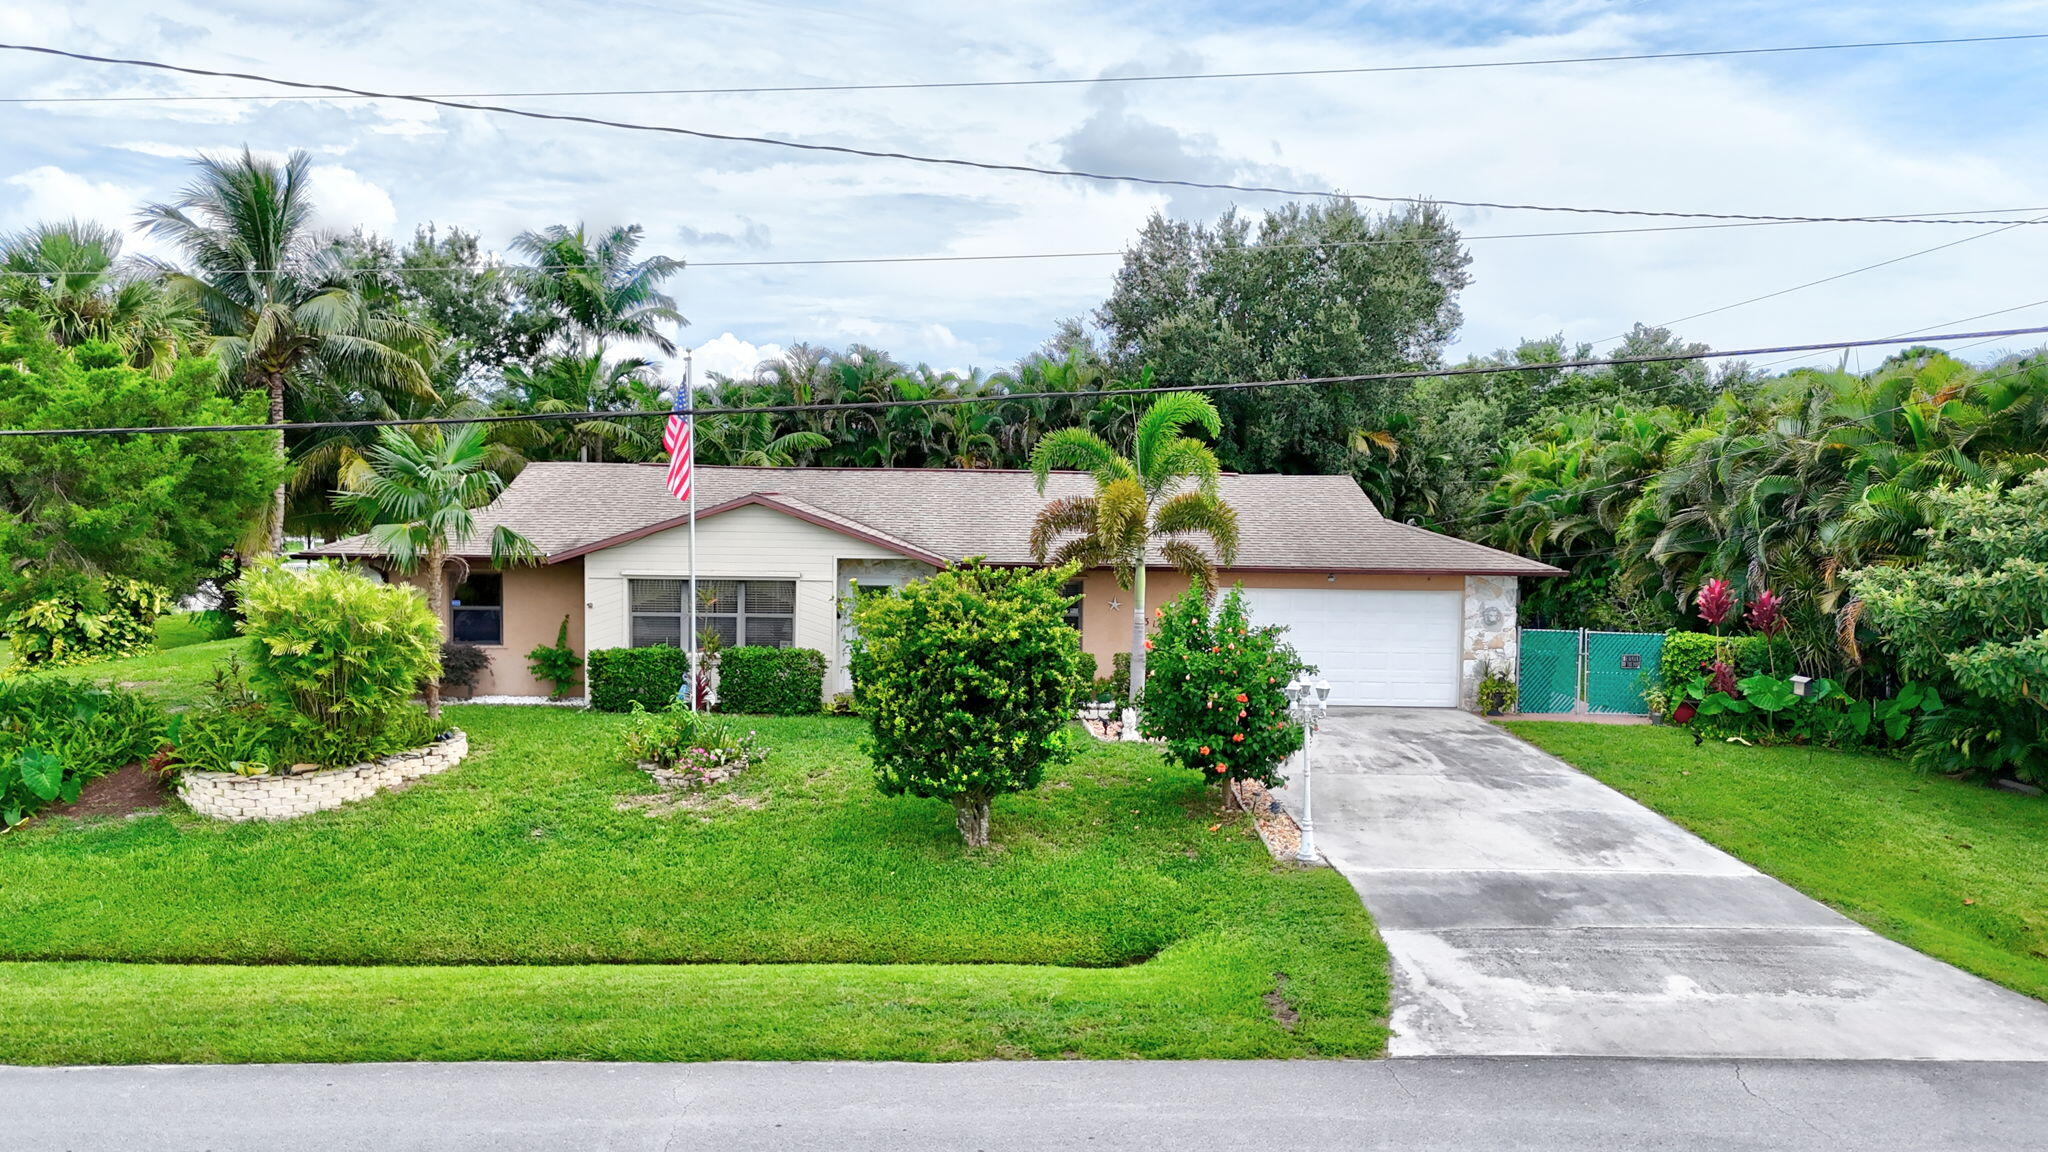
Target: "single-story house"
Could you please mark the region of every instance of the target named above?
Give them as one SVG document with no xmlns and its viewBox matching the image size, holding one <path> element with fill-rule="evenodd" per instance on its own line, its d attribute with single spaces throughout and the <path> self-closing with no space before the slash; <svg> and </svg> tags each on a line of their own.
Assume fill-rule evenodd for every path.
<svg viewBox="0 0 2048 1152">
<path fill-rule="evenodd" d="M 1349 476 L 1226 474 L 1220 492 L 1241 519 L 1238 563 L 1222 573 L 1224 585 L 1242 584 L 1256 621 L 1287 625 L 1292 644 L 1333 685 L 1333 705 L 1470 706 L 1488 661 L 1511 672 L 1516 658 L 1517 577 L 1558 575 L 1549 565 L 1386 519 Z M 997 564 L 1030 565 L 1029 527 L 1046 499 L 1092 492 L 1086 473 L 1055 473 L 1042 496 L 1025 470 L 700 467 L 698 471 L 697 573 L 710 604 L 699 611 L 700 628 L 715 629 L 726 644 L 814 647 L 827 656 L 827 693 L 848 689 L 846 605 L 865 591 L 903 584 L 950 562 L 977 555 Z M 481 553 L 462 557 L 468 570 L 452 577 L 451 637 L 485 646 L 492 666 L 480 692 L 540 696 L 548 689 L 527 670 L 527 652 L 554 640 L 565 617 L 576 650 L 682 643 L 689 564 L 685 510 L 664 488 L 664 467 L 648 464 L 545 462 L 528 465 L 493 504 L 477 511 L 477 549 L 500 524 L 524 534 L 542 554 L 539 565 L 495 571 Z M 1103 675 L 1131 638 L 1130 598 L 1106 568 L 1081 574 L 1074 623 Z M 357 536 L 299 554 L 387 567 L 366 537 Z M 1185 590 L 1187 580 L 1156 557 L 1148 573 L 1148 604 L 1156 606 Z"/>
</svg>

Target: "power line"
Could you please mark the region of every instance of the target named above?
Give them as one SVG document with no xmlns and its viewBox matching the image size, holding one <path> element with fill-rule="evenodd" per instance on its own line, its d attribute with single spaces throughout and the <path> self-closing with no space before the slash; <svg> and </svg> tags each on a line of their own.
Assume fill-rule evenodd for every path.
<svg viewBox="0 0 2048 1152">
<path fill-rule="evenodd" d="M 2048 297 L 2038 300 L 1913 329 L 1892 334 L 1898 336 L 1909 336 L 1959 324 L 1968 323 L 1991 317 L 2048 305 Z M 1780 365 L 1810 358 L 1804 354 L 1755 366 L 1760 372 Z M 1975 343 L 1963 347 L 1976 347 Z"/>
<path fill-rule="evenodd" d="M 373 99 L 421 97 L 431 99 L 466 99 L 783 94 L 1063 86 L 1406 73 L 1745 56 L 1906 47 L 1941 46 L 2045 39 L 2048 33 L 1840 43 L 1827 44 L 1444 63 L 1279 70 L 1152 74 L 1117 76 L 767 86 L 415 93 L 399 97 L 363 95 L 342 98 Z M 0 98 L 0 103 L 49 104 L 337 99 L 331 96 L 296 96 L 280 94 L 25 97 Z"/>
<path fill-rule="evenodd" d="M 499 113 L 538 120 L 582 124 L 732 143 L 744 143 L 819 153 L 998 172 L 1062 177 L 1103 182 L 1395 204 L 1444 205 L 1469 208 L 1637 217 L 1815 223 L 2007 224 L 2001 220 L 1936 217 L 1825 216 L 1700 212 L 1568 206 L 1356 193 L 1096 172 L 882 150 L 652 124 L 424 96 L 389 93 L 329 84 L 290 80 L 256 74 L 212 70 L 141 59 L 107 57 L 35 45 L 0 43 L 0 49 L 53 56 L 87 62 L 137 67 L 194 75 L 252 80 L 286 87 L 413 102 L 462 110 Z"/>
<path fill-rule="evenodd" d="M 699 268 L 870 265 L 1122 257 L 1127 252 L 1121 249 L 1050 252 L 974 254 L 924 254 L 895 256 L 742 260 L 684 260 L 685 270 Z M 1577 237 L 1782 226 L 1800 221 L 1761 221 L 1492 234 L 1460 234 L 1457 242 Z M 1318 250 L 1439 243 L 1445 237 L 1436 235 L 1363 240 L 1254 244 L 1239 250 L 1246 253 L 1299 250 Z M 447 265 L 386 265 L 337 269 L 340 274 L 358 276 L 398 273 L 459 273 L 470 269 Z M 0 276 L 44 279 L 75 276 L 115 275 L 120 269 L 113 266 L 97 269 L 0 269 Z M 521 264 L 497 263 L 484 266 L 478 271 L 556 271 L 589 269 L 589 264 Z M 2041 212 L 2043 207 L 1968 209 L 1969 214 Z M 272 274 L 283 269 L 250 267 L 223 270 L 238 275 Z M 1952 212 L 1891 214 L 1896 217 L 1948 215 Z"/>
<path fill-rule="evenodd" d="M 879 400 L 696 408 L 693 413 L 697 417 L 856 411 L 1041 400 L 1075 400 L 1185 392 L 1231 392 L 1276 388 L 1497 374 L 1503 371 L 1557 370 L 1621 365 L 1731 358 L 1904 343 L 1906 338 L 1889 337 L 1718 351 L 1687 351 L 1614 358 L 1592 358 L 1513 366 L 1486 365 L 1207 384 L 1163 385 L 1073 391 L 1003 392 Z M 251 424 L 0 430 L 0 437 L 28 437 L 226 433 L 539 422 L 563 420 L 665 418 L 673 413 L 670 408 L 608 412 L 576 411 L 569 412 Z M 2048 326 L 1982 332 L 1950 333 L 1916 339 L 1955 340 L 2048 334 Z"/>
</svg>

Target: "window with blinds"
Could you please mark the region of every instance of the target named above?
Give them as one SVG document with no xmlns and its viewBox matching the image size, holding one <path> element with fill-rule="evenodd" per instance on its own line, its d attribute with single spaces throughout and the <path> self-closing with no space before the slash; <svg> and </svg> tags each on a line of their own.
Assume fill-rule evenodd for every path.
<svg viewBox="0 0 2048 1152">
<path fill-rule="evenodd" d="M 696 612 L 698 632 L 714 634 L 723 646 L 793 646 L 796 586 L 794 581 L 752 580 L 699 580 Z M 686 579 L 628 579 L 631 643 L 633 647 L 660 646 L 682 647 L 687 622 Z"/>
</svg>

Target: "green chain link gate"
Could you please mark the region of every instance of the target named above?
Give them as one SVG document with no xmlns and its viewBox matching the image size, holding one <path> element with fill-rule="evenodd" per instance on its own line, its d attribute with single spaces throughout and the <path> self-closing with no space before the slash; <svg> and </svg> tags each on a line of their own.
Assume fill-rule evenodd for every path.
<svg viewBox="0 0 2048 1152">
<path fill-rule="evenodd" d="M 1660 682 L 1661 633 L 1620 633 L 1573 630 L 1522 629 L 1519 641 L 1519 710 L 1525 713 L 1562 713 L 1647 714 L 1644 693 Z"/>
</svg>

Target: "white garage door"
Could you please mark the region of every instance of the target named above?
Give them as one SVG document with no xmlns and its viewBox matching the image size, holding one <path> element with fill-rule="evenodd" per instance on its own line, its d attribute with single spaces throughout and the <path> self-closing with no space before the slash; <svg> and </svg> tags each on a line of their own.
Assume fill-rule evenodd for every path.
<svg viewBox="0 0 2048 1152">
<path fill-rule="evenodd" d="M 1457 706 L 1462 628 L 1462 594 L 1455 591 L 1423 591 L 1245 588 L 1245 600 L 1255 623 L 1286 625 L 1288 642 L 1332 684 L 1331 705 Z"/>
</svg>

